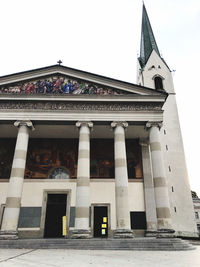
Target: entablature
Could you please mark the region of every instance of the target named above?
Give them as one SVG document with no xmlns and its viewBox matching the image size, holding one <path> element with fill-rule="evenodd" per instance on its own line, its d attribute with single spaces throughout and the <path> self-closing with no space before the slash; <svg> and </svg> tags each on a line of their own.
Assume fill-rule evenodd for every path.
<svg viewBox="0 0 200 267">
<path fill-rule="evenodd" d="M 70 121 L 89 120 L 93 122 L 110 122 L 114 120 L 120 121 L 139 122 L 143 122 L 145 126 L 147 121 L 163 121 L 163 111 L 151 111 L 147 112 L 143 111 L 137 111 L 131 112 L 133 111 L 115 112 L 117 111 L 112 112 L 88 111 L 89 112 L 78 110 L 80 111 L 63 111 L 59 110 L 55 111 L 48 110 L 50 111 L 34 110 L 27 110 L 25 113 L 24 110 L 19 111 L 14 110 L 7 110 L 3 109 L 5 110 L 0 110 L 1 121 L 26 120 L 28 119 L 32 121 L 58 121 L 56 122 L 63 121 Z"/>
</svg>

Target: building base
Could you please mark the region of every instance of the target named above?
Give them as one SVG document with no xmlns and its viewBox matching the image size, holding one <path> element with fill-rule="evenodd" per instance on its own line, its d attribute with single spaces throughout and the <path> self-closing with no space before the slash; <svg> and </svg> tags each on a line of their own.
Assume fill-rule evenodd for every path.
<svg viewBox="0 0 200 267">
<path fill-rule="evenodd" d="M 171 229 L 159 229 L 158 228 L 156 237 L 159 238 L 171 238 L 175 237 L 175 230 Z"/>
<path fill-rule="evenodd" d="M 146 230 L 145 235 L 145 237 L 157 237 L 158 231 L 156 230 Z"/>
<path fill-rule="evenodd" d="M 184 231 L 176 231 L 175 233 L 177 237 L 184 238 L 199 238 L 199 236 L 198 232 L 194 232 Z"/>
<path fill-rule="evenodd" d="M 114 238 L 132 238 L 134 237 L 133 232 L 132 230 L 126 229 L 118 229 L 114 231 Z"/>
<path fill-rule="evenodd" d="M 0 230 L 0 240 L 14 240 L 18 239 L 18 232 L 16 231 L 6 231 L 2 230 L 1 232 Z"/>
<path fill-rule="evenodd" d="M 24 248 L 29 249 L 67 249 L 72 250 L 70 249 L 87 250 L 120 250 L 125 251 L 123 250 L 132 251 L 175 251 L 192 250 L 196 248 L 190 245 L 187 241 L 181 240 L 182 239 L 172 238 L 160 239 L 152 237 L 153 238 L 132 238 L 126 239 L 128 238 L 122 239 L 96 239 L 98 238 L 90 239 L 69 239 L 71 238 L 63 239 L 65 238 L 57 239 L 53 238 L 53 239 L 48 238 L 46 239 L 29 239 L 28 243 L 26 239 L 20 240 L 0 240 L 0 250 L 5 249 L 20 249 Z"/>
<path fill-rule="evenodd" d="M 91 233 L 91 231 L 90 230 L 76 229 L 78 230 L 73 230 L 71 236 L 72 239 L 87 239 L 92 238 Z"/>
</svg>

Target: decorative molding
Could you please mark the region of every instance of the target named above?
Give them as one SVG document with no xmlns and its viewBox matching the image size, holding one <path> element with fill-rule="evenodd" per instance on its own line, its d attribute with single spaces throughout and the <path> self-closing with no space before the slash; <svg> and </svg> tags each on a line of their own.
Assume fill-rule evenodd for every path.
<svg viewBox="0 0 200 267">
<path fill-rule="evenodd" d="M 152 78 L 153 81 L 156 77 L 159 77 L 163 80 L 165 80 L 165 78 L 159 74 L 155 74 Z"/>
<path fill-rule="evenodd" d="M 21 126 L 26 126 L 32 130 L 33 132 L 35 129 L 31 121 L 29 120 L 19 120 L 14 122 L 14 126 L 18 127 L 19 128 Z"/>
<path fill-rule="evenodd" d="M 152 127 L 158 127 L 159 129 L 160 130 L 163 124 L 163 122 L 161 121 L 150 121 L 146 123 L 146 128 L 148 129 Z"/>
<path fill-rule="evenodd" d="M 114 128 L 116 128 L 118 126 L 122 126 L 123 128 L 127 128 L 128 127 L 128 123 L 125 121 L 115 121 L 111 123 L 111 127 Z"/>
<path fill-rule="evenodd" d="M 17 112 L 16 110 L 0 110 L 1 124 L 4 121 L 26 120 L 27 116 L 32 121 L 49 121 L 47 122 L 54 121 L 72 121 L 70 122 L 86 120 L 102 122 L 103 121 L 109 122 L 109 125 L 113 121 L 119 121 L 119 113 L 120 112 L 91 110 L 92 111 L 75 111 L 77 110 L 69 111 L 46 111 L 40 110 L 42 111 L 35 110 L 31 111 L 31 110 L 26 111 L 22 110 Z M 120 120 L 129 122 L 133 122 L 139 123 L 145 125 L 147 121 L 159 121 L 163 120 L 163 111 L 158 112 L 152 111 L 138 111 L 136 112 L 124 111 L 120 113 Z M 87 119 L 86 117 L 87 114 Z"/>
<path fill-rule="evenodd" d="M 67 110 L 71 111 L 78 110 L 91 111 L 95 110 L 100 111 L 161 111 L 163 103 L 158 102 L 154 103 L 149 103 L 145 102 L 141 103 L 129 102 L 123 103 L 99 102 L 87 103 L 83 101 L 66 103 L 65 101 L 37 101 L 39 102 L 28 100 L 16 100 L 4 100 L 0 102 L 0 110 L 56 110 Z"/>
<path fill-rule="evenodd" d="M 77 122 L 76 123 L 76 127 L 79 128 L 83 126 L 87 126 L 88 128 L 92 128 L 93 127 L 93 123 L 89 121 L 79 121 Z"/>
</svg>

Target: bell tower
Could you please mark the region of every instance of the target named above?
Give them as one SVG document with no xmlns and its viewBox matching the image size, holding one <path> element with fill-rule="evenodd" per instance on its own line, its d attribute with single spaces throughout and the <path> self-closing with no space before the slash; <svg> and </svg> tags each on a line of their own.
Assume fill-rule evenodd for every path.
<svg viewBox="0 0 200 267">
<path fill-rule="evenodd" d="M 149 87 L 156 90 L 164 90 L 169 93 L 174 93 L 174 89 L 172 77 L 171 72 L 167 64 L 160 54 L 153 32 L 147 12 L 144 3 L 143 5 L 142 24 L 141 37 L 140 52 L 140 56 L 138 59 L 138 67 L 137 80 L 138 84 L 143 85 L 141 86 Z"/>
<path fill-rule="evenodd" d="M 172 219 L 172 226 L 176 231 L 177 236 L 196 236 L 197 230 L 194 216 L 194 212 L 185 159 L 182 137 L 181 132 L 174 88 L 171 70 L 161 55 L 158 48 L 146 9 L 143 3 L 142 26 L 141 34 L 140 55 L 138 59 L 137 78 L 137 83 L 142 86 L 148 87 L 158 91 L 164 91 L 169 93 L 163 108 L 164 111 L 163 116 L 163 126 L 160 130 L 161 142 L 167 177 Z"/>
</svg>

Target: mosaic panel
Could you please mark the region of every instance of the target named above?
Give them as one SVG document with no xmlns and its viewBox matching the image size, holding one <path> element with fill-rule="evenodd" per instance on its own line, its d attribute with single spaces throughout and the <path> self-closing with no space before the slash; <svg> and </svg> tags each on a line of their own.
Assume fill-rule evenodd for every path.
<svg viewBox="0 0 200 267">
<path fill-rule="evenodd" d="M 77 174 L 78 150 L 78 139 L 30 139 L 28 149 L 25 176 L 26 179 L 63 179 L 76 178 Z M 90 172 L 91 178 L 115 178 L 114 169 L 114 139 L 91 139 L 90 166 Z M 141 149 L 137 140 L 126 139 L 128 177 L 130 178 L 142 178 L 142 166 Z M 0 140 L 0 179 L 8 179 L 10 176 L 16 140 L 5 138 Z"/>
<path fill-rule="evenodd" d="M 3 138 L 4 139 L 0 139 L 0 179 L 6 179 L 10 178 L 11 169 L 14 153 L 15 145 L 16 141 L 15 139 L 11 139 Z"/>
<path fill-rule="evenodd" d="M 26 169 L 25 174 L 25 178 L 32 179 L 41 179 L 45 178 L 52 179 L 64 179 L 75 178 L 77 169 L 78 149 L 78 139 L 57 139 L 59 140 L 51 139 L 30 139 L 28 150 Z"/>
<path fill-rule="evenodd" d="M 78 95 L 82 94 L 99 95 L 121 95 L 126 93 L 120 90 L 114 89 L 91 83 L 76 79 L 73 79 L 69 77 L 57 75 L 58 76 L 50 76 L 42 79 L 29 81 L 22 83 L 18 83 L 8 86 L 0 86 L 0 93 L 7 94 L 62 94 L 64 95 L 69 94 Z"/>
</svg>

